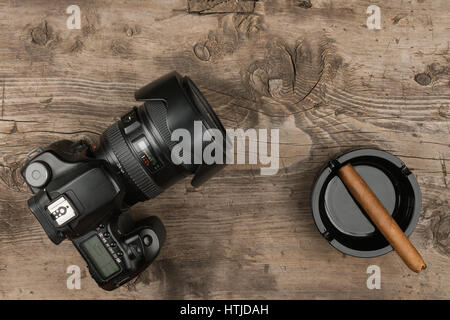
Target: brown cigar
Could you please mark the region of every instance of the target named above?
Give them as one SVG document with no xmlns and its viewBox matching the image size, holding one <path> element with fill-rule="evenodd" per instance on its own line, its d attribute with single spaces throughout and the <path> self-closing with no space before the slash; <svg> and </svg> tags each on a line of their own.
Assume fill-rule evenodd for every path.
<svg viewBox="0 0 450 320">
<path fill-rule="evenodd" d="M 338 170 L 338 175 L 354 198 L 364 210 L 372 221 L 408 267 L 413 271 L 417 273 L 423 270 L 427 267 L 422 257 L 403 232 L 396 222 L 391 216 L 370 188 L 356 171 L 351 164 L 347 164 Z"/>
</svg>

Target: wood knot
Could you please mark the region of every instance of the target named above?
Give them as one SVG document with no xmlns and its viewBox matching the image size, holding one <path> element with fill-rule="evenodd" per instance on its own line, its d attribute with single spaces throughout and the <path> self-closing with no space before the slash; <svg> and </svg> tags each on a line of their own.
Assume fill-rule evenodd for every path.
<svg viewBox="0 0 450 320">
<path fill-rule="evenodd" d="M 342 63 L 342 58 L 337 54 L 331 40 L 321 34 L 314 38 L 298 40 L 294 47 L 288 45 L 281 39 L 275 39 L 267 43 L 264 58 L 265 59 L 257 60 L 250 64 L 246 71 L 242 76 L 243 81 L 255 97 L 264 97 L 272 99 L 284 105 L 302 109 L 306 102 L 312 102 L 308 98 L 315 89 L 321 90 L 322 84 L 331 81 L 335 76 Z M 318 97 L 314 95 L 313 103 L 320 102 L 314 100 Z"/>
<path fill-rule="evenodd" d="M 195 56 L 200 60 L 203 61 L 209 61 L 211 56 L 210 52 L 207 46 L 206 47 L 206 43 L 200 43 L 200 42 L 195 44 L 193 49 L 194 51 Z"/>
<path fill-rule="evenodd" d="M 75 41 L 74 42 L 70 47 L 70 52 L 74 53 L 78 53 L 82 51 L 84 47 L 84 44 L 80 38 L 81 37 L 76 37 Z"/>
<path fill-rule="evenodd" d="M 423 72 L 425 73 L 420 73 L 415 75 L 414 80 L 419 84 L 423 86 L 426 86 L 430 84 L 431 82 L 431 76 L 427 73 Z"/>
<path fill-rule="evenodd" d="M 132 37 L 141 33 L 141 29 L 140 26 L 137 25 L 133 27 L 134 26 L 131 26 L 125 25 L 123 31 L 124 29 L 124 33 L 129 37 Z"/>
<path fill-rule="evenodd" d="M 39 45 L 44 46 L 53 38 L 53 32 L 52 28 L 48 25 L 47 21 L 44 20 L 40 25 L 32 29 L 31 32 L 32 42 Z"/>
<path fill-rule="evenodd" d="M 312 7 L 312 4 L 310 0 L 296 0 L 295 3 L 298 6 L 302 8 L 308 9 Z"/>
<path fill-rule="evenodd" d="M 262 22 L 260 16 L 253 14 L 246 15 L 230 14 L 220 18 L 220 25 L 219 30 L 209 31 L 207 39 L 198 41 L 193 47 L 194 54 L 200 61 L 209 61 L 216 60 L 227 54 L 231 54 L 242 44 L 244 40 L 259 32 L 262 27 Z"/>
<path fill-rule="evenodd" d="M 132 54 L 132 50 L 129 43 L 119 40 L 113 40 L 110 48 L 114 56 L 119 56 L 122 58 L 129 58 Z"/>
</svg>

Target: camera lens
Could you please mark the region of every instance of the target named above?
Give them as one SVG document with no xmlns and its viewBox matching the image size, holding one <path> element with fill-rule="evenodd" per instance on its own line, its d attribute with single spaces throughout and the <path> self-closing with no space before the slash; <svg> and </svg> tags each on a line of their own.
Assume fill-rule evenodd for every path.
<svg viewBox="0 0 450 320">
<path fill-rule="evenodd" d="M 108 127 L 101 137 L 100 146 L 96 151 L 95 156 L 106 160 L 123 175 L 127 191 L 124 199 L 128 205 L 153 198 L 178 181 L 188 175 L 195 174 L 191 184 L 198 186 L 205 182 L 224 166 L 225 160 L 225 142 L 216 151 L 220 153 L 220 158 L 224 160 L 216 163 L 205 163 L 202 156 L 204 148 L 212 141 L 203 141 L 204 133 L 212 129 L 219 130 L 225 141 L 226 131 L 217 116 L 205 98 L 189 77 L 181 77 L 177 72 L 172 72 L 147 85 L 136 92 L 136 100 L 144 103 L 140 107 L 135 107 L 123 116 L 119 121 Z M 189 147 L 178 154 L 171 151 L 181 140 L 174 141 L 171 133 L 180 128 L 189 134 Z M 184 152 L 190 153 L 191 162 L 181 161 Z"/>
</svg>

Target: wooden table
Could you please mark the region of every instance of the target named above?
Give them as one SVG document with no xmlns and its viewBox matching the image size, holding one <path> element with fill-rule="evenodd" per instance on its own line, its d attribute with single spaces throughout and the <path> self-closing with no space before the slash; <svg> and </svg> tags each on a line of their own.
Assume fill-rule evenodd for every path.
<svg viewBox="0 0 450 320">
<path fill-rule="evenodd" d="M 450 4 L 445 0 L 421 0 L 382 2 L 346 0 L 277 1 L 123 0 L 78 0 L 81 11 L 81 30 L 68 30 L 66 9 L 73 1 L 27 0 L 2 0 L 0 4 L 0 146 L 0 299 L 61 298 L 226 299 L 265 298 L 283 299 L 326 298 L 413 299 L 450 298 L 450 214 L 448 169 L 450 162 Z M 198 190 L 191 187 L 189 178 L 171 188 L 154 200 L 136 205 L 133 210 L 135 216 L 157 215 L 164 220 L 169 237 L 157 261 L 132 283 L 112 292 L 101 291 L 89 276 L 84 262 L 68 240 L 57 246 L 51 243 L 27 207 L 26 201 L 31 195 L 19 173 L 28 152 L 37 145 L 44 146 L 60 139 L 84 139 L 95 141 L 105 128 L 135 104 L 133 94 L 137 88 L 172 70 L 189 75 L 196 82 L 228 128 L 280 128 L 280 171 L 275 176 L 260 176 L 259 165 L 231 165 Z M 423 213 L 411 238 L 430 267 L 419 275 L 411 273 L 394 252 L 373 259 L 361 259 L 343 255 L 330 246 L 316 229 L 311 215 L 310 192 L 315 176 L 330 158 L 357 147 L 373 147 L 391 152 L 404 161 L 417 177 L 423 194 Z M 82 270 L 81 290 L 68 290 L 66 268 L 77 264 Z M 381 290 L 369 290 L 366 285 L 368 265 L 378 265 L 381 269 Z M 381 30 L 369 30 L 367 9 L 373 3 L 381 7 Z"/>
</svg>

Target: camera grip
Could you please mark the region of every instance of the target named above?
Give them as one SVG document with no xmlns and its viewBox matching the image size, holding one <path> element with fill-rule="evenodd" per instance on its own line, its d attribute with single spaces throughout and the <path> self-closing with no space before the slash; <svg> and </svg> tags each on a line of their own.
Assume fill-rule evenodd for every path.
<svg viewBox="0 0 450 320">
<path fill-rule="evenodd" d="M 139 221 L 135 222 L 133 231 L 125 235 L 123 241 L 127 248 L 126 255 L 132 260 L 141 260 L 142 265 L 146 267 L 156 258 L 165 241 L 166 232 L 161 220 L 153 216 L 152 217 L 146 218 Z"/>
<path fill-rule="evenodd" d="M 136 222 L 135 226 L 136 230 L 138 228 L 148 228 L 153 230 L 157 236 L 161 247 L 162 246 L 163 246 L 166 239 L 166 231 L 164 226 L 161 220 L 155 216 L 150 216 L 152 217 L 145 218 Z"/>
</svg>

